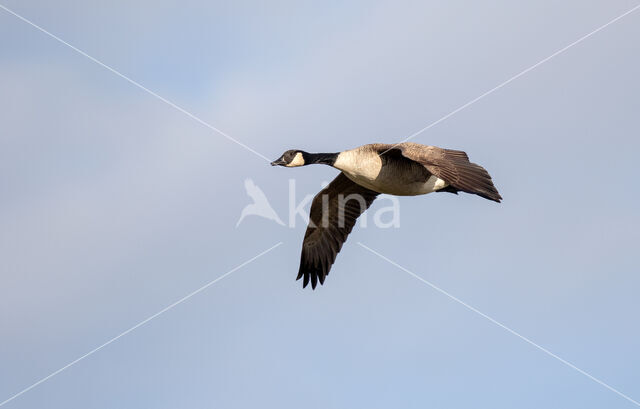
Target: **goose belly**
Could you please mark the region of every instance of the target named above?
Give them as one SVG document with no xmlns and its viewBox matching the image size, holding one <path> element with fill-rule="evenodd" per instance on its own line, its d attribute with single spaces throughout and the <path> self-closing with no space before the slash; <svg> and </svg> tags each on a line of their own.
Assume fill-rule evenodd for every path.
<svg viewBox="0 0 640 409">
<path fill-rule="evenodd" d="M 391 177 L 387 177 L 383 174 L 379 174 L 377 177 L 373 178 L 368 175 L 356 174 L 345 172 L 343 173 L 357 184 L 380 193 L 402 196 L 411 196 L 427 194 L 449 186 L 445 181 L 431 174 L 426 180 L 419 181 L 415 180 L 408 180 L 397 176 Z"/>
<path fill-rule="evenodd" d="M 362 186 L 380 193 L 402 196 L 409 196 L 426 194 L 446 187 L 448 183 L 429 173 L 422 165 L 406 160 L 399 160 L 389 157 L 384 160 L 375 152 L 357 150 L 345 151 L 339 154 L 334 166 L 342 171 L 349 179 Z"/>
</svg>

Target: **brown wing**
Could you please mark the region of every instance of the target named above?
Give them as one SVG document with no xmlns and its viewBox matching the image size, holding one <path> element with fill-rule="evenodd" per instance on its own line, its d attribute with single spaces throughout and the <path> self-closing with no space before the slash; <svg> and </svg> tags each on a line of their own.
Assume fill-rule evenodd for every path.
<svg viewBox="0 0 640 409">
<path fill-rule="evenodd" d="M 488 172 L 481 166 L 470 162 L 466 153 L 462 151 L 445 149 L 433 146 L 429 146 L 408 142 L 395 145 L 385 145 L 386 149 L 380 151 L 390 153 L 397 149 L 405 157 L 421 164 L 432 174 L 445 181 L 454 189 L 478 195 L 487 199 L 500 202 L 502 198 L 494 185 Z"/>
<path fill-rule="evenodd" d="M 328 186 L 317 194 L 312 202 L 310 213 L 310 221 L 305 234 L 302 247 L 300 266 L 297 279 L 304 277 L 303 288 L 310 282 L 314 290 L 318 281 L 323 284 L 337 255 L 359 216 L 369 207 L 379 193 L 372 191 L 353 182 L 341 172 Z"/>
</svg>

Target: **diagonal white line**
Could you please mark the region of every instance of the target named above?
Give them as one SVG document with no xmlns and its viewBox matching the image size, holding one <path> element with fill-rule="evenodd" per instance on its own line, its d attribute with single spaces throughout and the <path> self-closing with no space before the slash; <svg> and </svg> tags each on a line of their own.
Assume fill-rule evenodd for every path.
<svg viewBox="0 0 640 409">
<path fill-rule="evenodd" d="M 201 124 L 256 155 L 269 162 L 271 161 L 265 156 L 212 125 L 208 123 L 181 107 L 147 88 L 108 65 L 93 57 L 55 35 L 24 17 L 11 10 L 0 3 L 0 8 L 11 14 L 19 19 L 35 28 L 48 36 L 63 44 L 123 79 L 142 90 L 186 115 Z"/>
<path fill-rule="evenodd" d="M 168 306 L 144 320 L 104 343 L 78 358 L 47 376 L 43 378 L 26 388 L 0 403 L 0 407 L 6 404 L 34 388 L 53 377 L 112 343 L 117 340 L 171 309 L 199 293 L 238 270 L 273 250 L 283 243 L 280 242 L 239 265 L 217 278 L 194 291 Z"/>
<path fill-rule="evenodd" d="M 640 403 L 619 391 L 602 381 L 555 354 L 526 337 L 522 335 L 496 320 L 485 314 L 442 289 L 433 284 L 388 258 L 358 241 L 360 246 L 415 278 L 439 292 L 493 323 L 519 338 L 538 349 L 573 369 L 630 402 L 640 407 Z"/>
<path fill-rule="evenodd" d="M 474 104 L 480 100 L 500 89 L 517 79 L 564 52 L 587 39 L 602 30 L 640 8 L 640 4 L 631 9 L 575 41 L 550 55 L 542 60 L 505 81 L 449 113 L 432 123 L 415 132 L 398 143 L 394 144 L 394 146 L 383 153 L 383 154 L 392 149 L 400 143 L 406 142 L 442 122 L 461 111 Z"/>
</svg>

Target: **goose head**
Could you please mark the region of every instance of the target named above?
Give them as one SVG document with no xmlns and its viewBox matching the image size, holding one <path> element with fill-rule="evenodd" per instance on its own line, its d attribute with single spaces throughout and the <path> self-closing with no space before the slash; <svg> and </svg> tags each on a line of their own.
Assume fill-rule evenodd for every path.
<svg viewBox="0 0 640 409">
<path fill-rule="evenodd" d="M 307 164 L 305 158 L 305 157 L 309 155 L 305 152 L 300 150 L 288 150 L 282 154 L 279 158 L 272 162 L 271 163 L 272 166 L 279 166 L 292 167 L 303 166 Z"/>
</svg>

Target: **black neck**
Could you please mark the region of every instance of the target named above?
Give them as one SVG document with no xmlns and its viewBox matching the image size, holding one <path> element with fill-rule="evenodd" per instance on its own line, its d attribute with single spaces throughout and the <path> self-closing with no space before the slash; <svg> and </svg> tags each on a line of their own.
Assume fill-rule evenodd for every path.
<svg viewBox="0 0 640 409">
<path fill-rule="evenodd" d="M 305 153 L 304 156 L 305 164 L 323 164 L 331 166 L 334 164 L 338 156 L 338 153 Z"/>
</svg>

